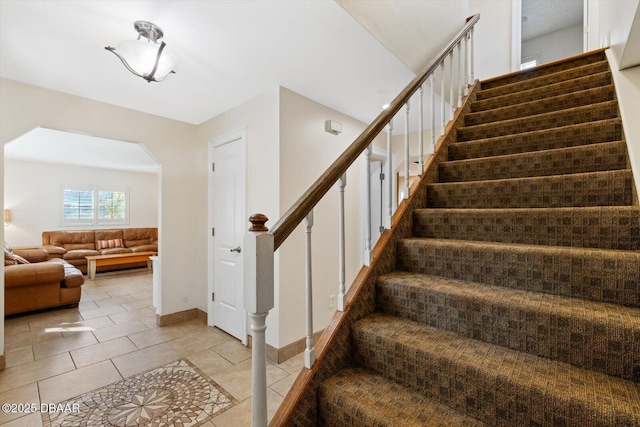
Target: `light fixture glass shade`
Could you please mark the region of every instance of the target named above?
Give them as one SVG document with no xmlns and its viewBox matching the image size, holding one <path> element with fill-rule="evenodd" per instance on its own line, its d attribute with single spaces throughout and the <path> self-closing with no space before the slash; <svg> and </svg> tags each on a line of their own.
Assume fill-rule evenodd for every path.
<svg viewBox="0 0 640 427">
<path fill-rule="evenodd" d="M 116 55 L 130 72 L 137 76 L 141 77 L 148 82 L 159 82 L 164 80 L 168 74 L 175 73 L 174 69 L 176 64 L 175 58 L 171 53 L 167 51 L 165 42 L 157 43 L 163 37 L 163 33 L 161 29 L 153 23 L 146 21 L 135 21 L 134 28 L 139 34 L 138 39 L 126 41 L 119 43 L 116 48 L 107 45 L 105 49 Z"/>
<path fill-rule="evenodd" d="M 4 220 L 5 224 L 10 222 L 11 221 L 11 217 L 10 210 L 8 209 L 4 209 Z"/>
<path fill-rule="evenodd" d="M 148 76 L 153 70 L 161 44 L 141 39 L 137 40 L 129 40 L 118 43 L 116 50 L 120 56 L 124 58 L 132 69 L 137 73 L 144 76 Z M 165 46 L 162 52 L 154 78 L 159 81 L 163 80 L 167 75 L 175 70 L 176 59 Z"/>
</svg>

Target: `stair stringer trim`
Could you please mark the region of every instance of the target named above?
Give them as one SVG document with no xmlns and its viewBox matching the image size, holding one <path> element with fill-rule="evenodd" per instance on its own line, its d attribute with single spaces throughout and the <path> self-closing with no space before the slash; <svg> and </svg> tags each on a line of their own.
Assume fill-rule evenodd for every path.
<svg viewBox="0 0 640 427">
<path fill-rule="evenodd" d="M 440 137 L 435 148 L 435 154 L 428 158 L 424 172 L 419 180 L 410 188 L 410 198 L 401 202 L 392 219 L 392 228 L 384 232 L 373 249 L 371 265 L 362 267 L 347 293 L 347 306 L 344 312 L 336 312 L 315 346 L 316 358 L 314 366 L 310 369 L 303 368 L 270 423 L 270 427 L 289 426 L 316 426 L 318 417 L 318 402 L 317 391 L 323 381 L 352 363 L 352 351 L 351 326 L 356 322 L 372 314 L 376 306 L 376 283 L 379 276 L 390 273 L 396 269 L 396 252 L 397 242 L 412 235 L 414 209 L 426 207 L 426 184 L 438 182 L 439 164 L 447 160 L 449 145 L 457 142 L 457 129 L 464 125 L 464 116 L 470 112 L 471 104 L 480 88 L 480 84 L 477 80 L 463 101 L 462 106 L 455 111 L 453 119 L 446 127 L 444 136 Z"/>
</svg>

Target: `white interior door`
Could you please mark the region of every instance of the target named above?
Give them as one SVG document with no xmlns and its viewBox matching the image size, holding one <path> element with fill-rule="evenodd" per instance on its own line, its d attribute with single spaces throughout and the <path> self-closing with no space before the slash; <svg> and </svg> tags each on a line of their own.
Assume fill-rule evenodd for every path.
<svg viewBox="0 0 640 427">
<path fill-rule="evenodd" d="M 247 339 L 246 324 L 246 315 L 243 305 L 243 272 L 241 247 L 247 218 L 245 211 L 245 144 L 244 133 L 223 139 L 219 139 L 213 142 L 212 152 L 211 189 L 212 234 L 213 270 L 212 274 L 213 280 L 209 315 L 210 323 L 246 343 Z"/>
</svg>

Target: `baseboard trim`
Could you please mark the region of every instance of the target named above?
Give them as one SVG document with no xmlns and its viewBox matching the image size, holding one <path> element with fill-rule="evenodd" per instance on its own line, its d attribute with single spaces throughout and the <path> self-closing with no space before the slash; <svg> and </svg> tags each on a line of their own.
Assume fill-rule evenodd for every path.
<svg viewBox="0 0 640 427">
<path fill-rule="evenodd" d="M 266 356 L 268 361 L 274 363 L 279 364 L 305 351 L 306 347 L 306 337 L 305 337 L 278 349 L 266 343 Z M 324 330 L 314 333 L 313 340 L 315 344 L 324 331 Z"/>
<path fill-rule="evenodd" d="M 269 362 L 277 364 L 281 363 L 303 352 L 306 348 L 306 337 L 304 337 L 279 349 L 266 343 L 266 357 Z M 156 324 L 161 327 L 178 323 L 193 319 L 197 319 L 207 324 L 207 313 L 197 308 L 195 308 L 161 316 L 156 314 Z M 324 329 L 315 333 L 313 337 L 314 343 L 317 343 L 319 338 L 324 331 Z M 248 334 L 248 347 L 252 349 L 252 336 Z M 0 363 L 4 363 L 4 356 L 2 356 Z"/>
<path fill-rule="evenodd" d="M 156 315 L 156 324 L 161 327 L 170 325 L 193 319 L 197 319 L 206 323 L 207 319 L 207 314 L 198 308 L 193 308 L 195 309 L 191 309 L 165 315 Z"/>
</svg>

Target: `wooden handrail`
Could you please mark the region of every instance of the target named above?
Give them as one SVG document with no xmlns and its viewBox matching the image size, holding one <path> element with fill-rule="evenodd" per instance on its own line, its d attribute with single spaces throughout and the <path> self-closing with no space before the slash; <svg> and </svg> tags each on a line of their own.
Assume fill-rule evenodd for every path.
<svg viewBox="0 0 640 427">
<path fill-rule="evenodd" d="M 480 18 L 479 13 L 472 16 L 463 28 L 452 41 L 425 69 L 420 75 L 416 76 L 390 104 L 388 108 L 382 111 L 376 118 L 355 140 L 328 168 L 272 227 L 271 232 L 274 236 L 274 251 L 279 247 L 351 165 L 372 142 L 402 107 L 421 86 L 447 56 Z"/>
</svg>

